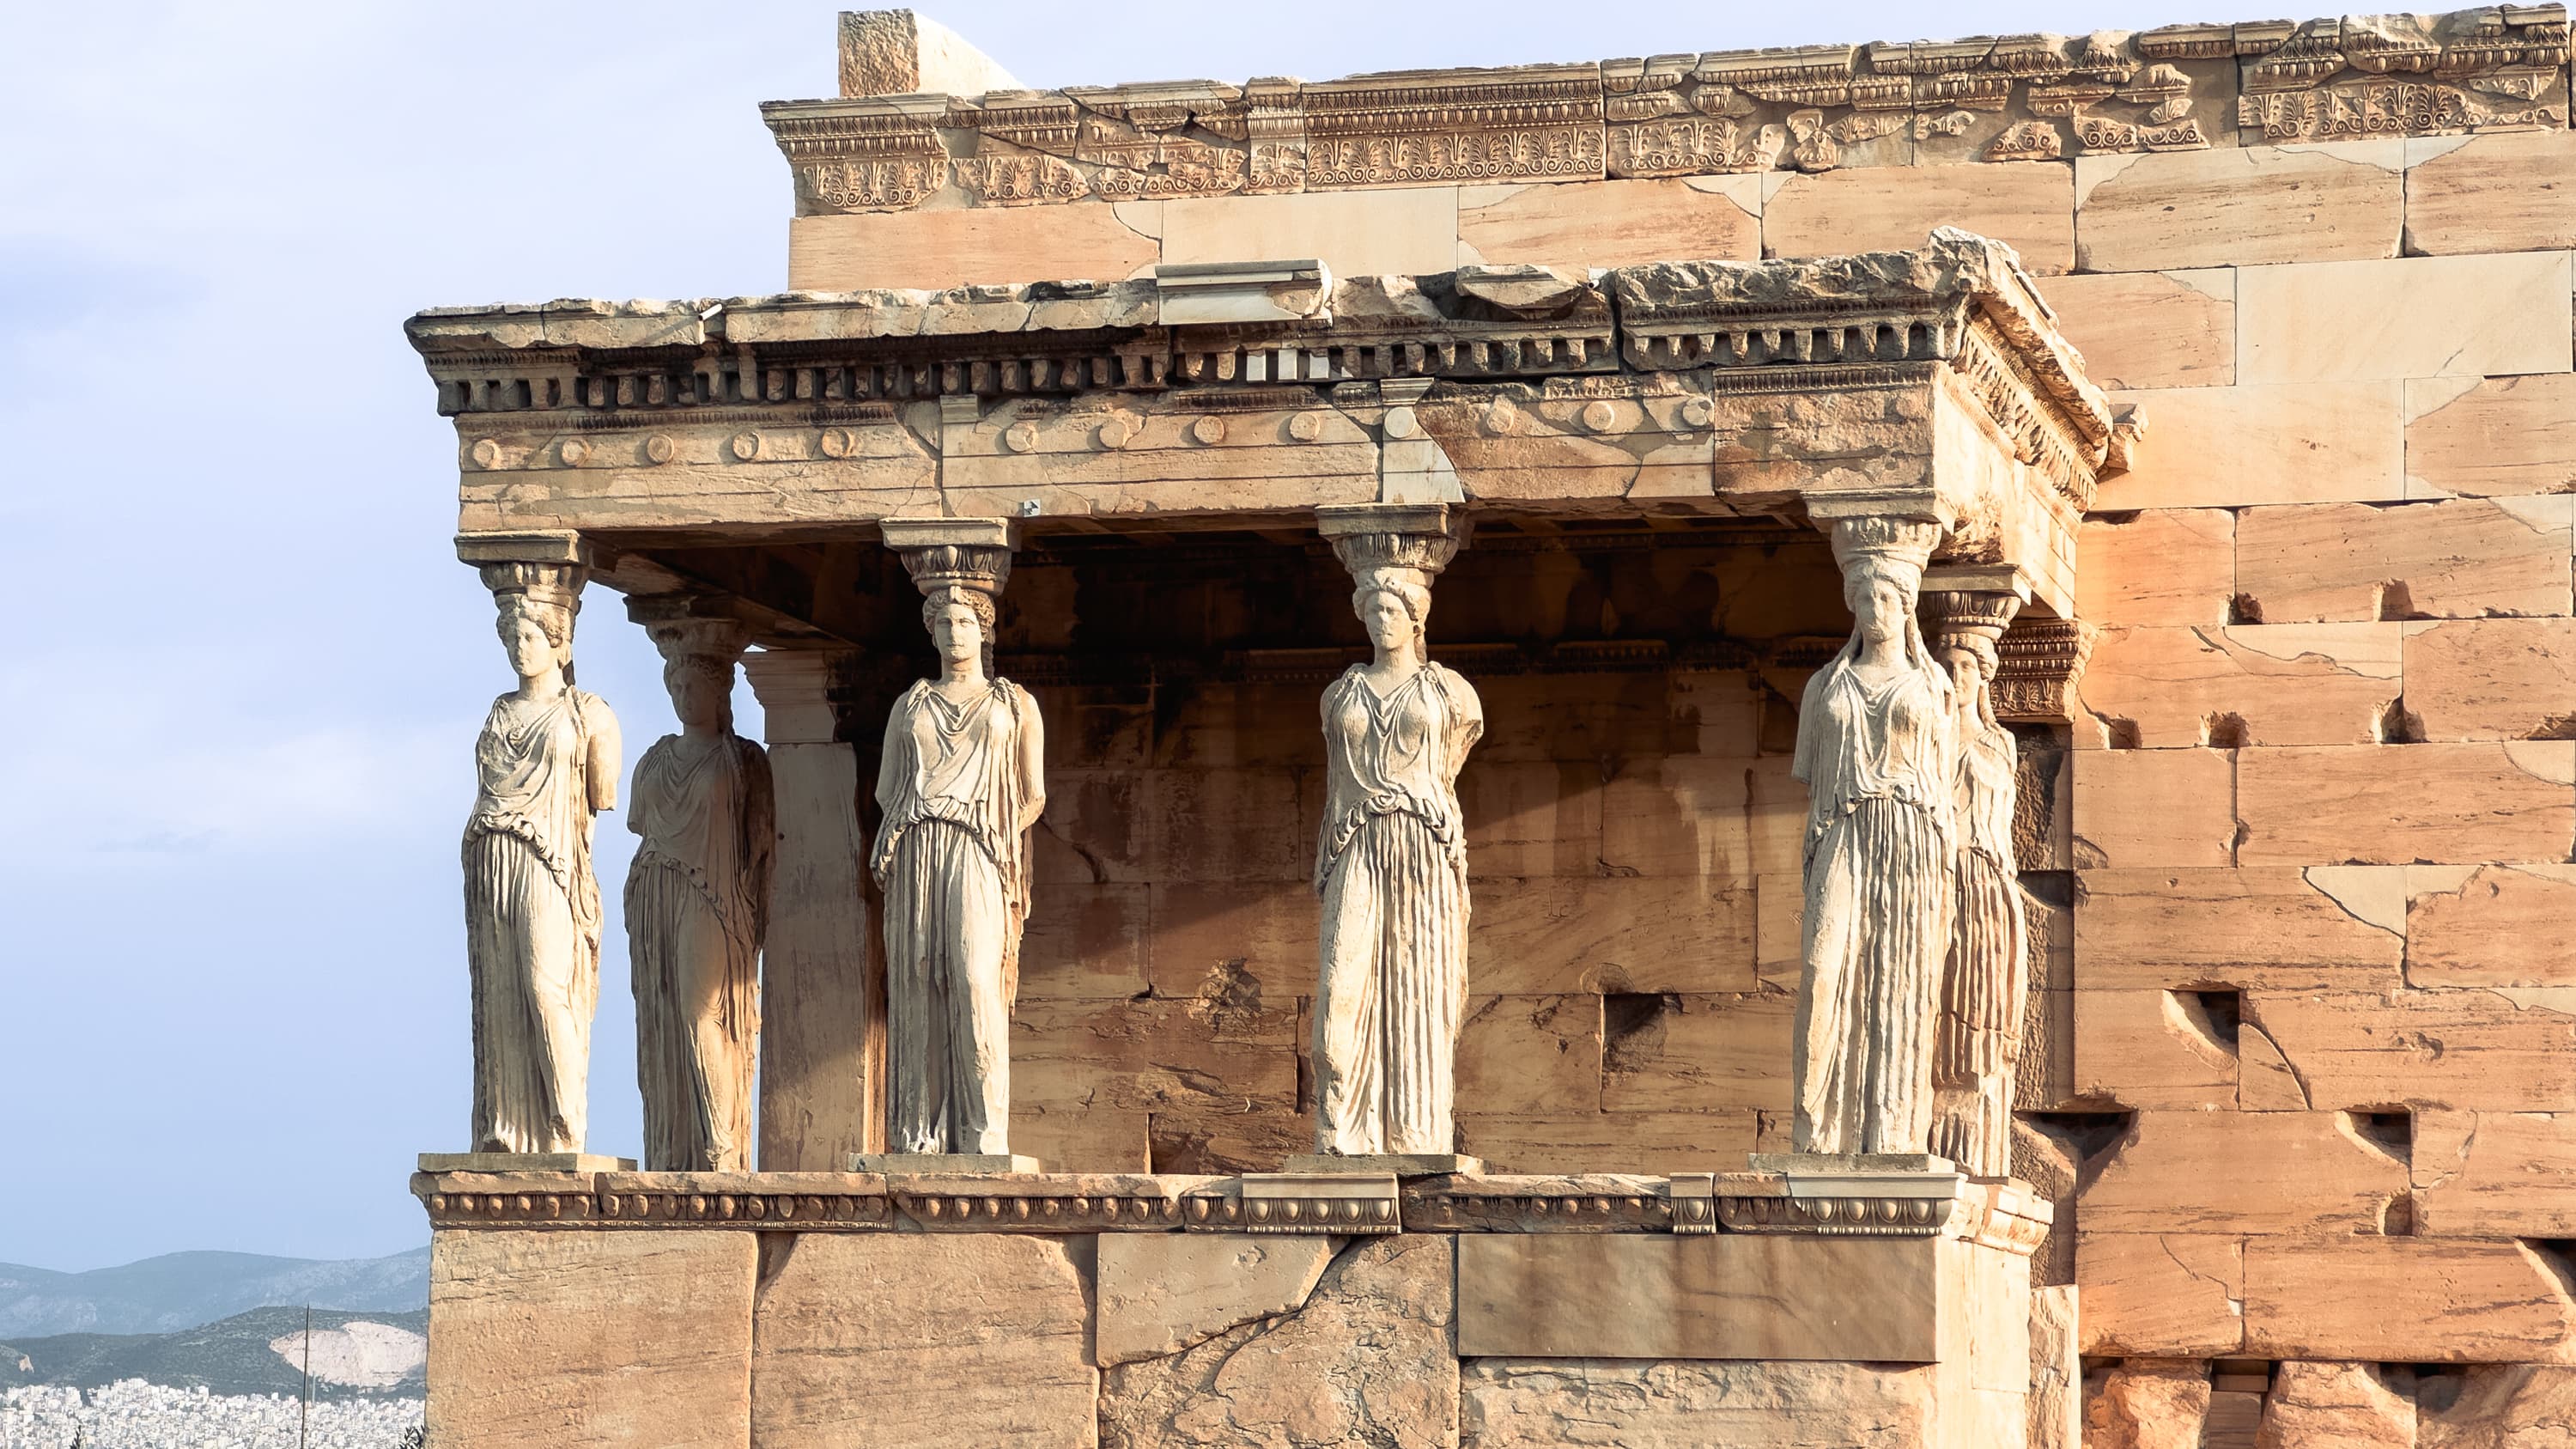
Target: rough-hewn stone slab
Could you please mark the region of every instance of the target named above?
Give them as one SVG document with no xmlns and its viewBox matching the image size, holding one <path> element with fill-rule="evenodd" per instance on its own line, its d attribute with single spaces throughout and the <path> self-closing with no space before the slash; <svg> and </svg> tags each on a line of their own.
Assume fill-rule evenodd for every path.
<svg viewBox="0 0 2576 1449">
<path fill-rule="evenodd" d="M 2254 147 L 2076 158 L 2077 266 L 2085 272 L 2120 272 L 2392 257 L 2397 256 L 2404 196 L 2404 141 L 2390 138 L 2289 148 Z"/>
<path fill-rule="evenodd" d="M 2561 493 L 2576 488 L 2576 374 L 2546 373 L 2485 379 L 2425 378 L 2405 383 L 2405 438 L 2408 497 L 2428 498 L 2456 495 L 2528 495 Z"/>
<path fill-rule="evenodd" d="M 1787 177 L 1763 205 L 1763 245 L 1767 257 L 1817 257 L 1890 246 L 1914 246 L 1936 225 L 1957 226 L 2014 246 L 2026 266 L 2038 274 L 2065 273 L 2075 267 L 2073 171 L 2063 162 L 2029 162 L 1966 167 L 1861 167 Z"/>
<path fill-rule="evenodd" d="M 2025 1449 L 2081 1449 L 2083 1368 L 2079 1338 L 2079 1289 L 2071 1283 L 2035 1288 L 2031 1290 L 2029 1375 Z"/>
<path fill-rule="evenodd" d="M 2259 1028 L 2294 1070 L 2290 1106 L 2367 1107 L 2395 1102 L 2515 1111 L 2555 1111 L 2576 1099 L 2576 1015 L 2539 992 L 2518 1002 L 2511 990 L 2445 989 L 2380 994 L 2329 992 L 2248 992 L 2245 1019 Z"/>
<path fill-rule="evenodd" d="M 2391 745 L 2372 747 L 2248 749 L 2238 752 L 2238 814 L 2248 828 L 2237 853 L 2241 864 L 2444 863 L 2566 859 L 2576 818 L 2576 742 L 2531 741 L 2502 743 Z"/>
<path fill-rule="evenodd" d="M 1603 1107 L 1611 1111 L 1704 1111 L 1746 1107 L 1778 1111 L 1791 1106 L 1788 1066 L 1794 1001 L 1786 995 L 1763 993 L 1738 995 L 1640 995 L 1615 999 L 1605 1015 Z"/>
<path fill-rule="evenodd" d="M 2231 1109 L 2239 1104 L 2240 1060 L 2192 1014 L 2188 1003 L 2167 990 L 2115 989 L 2078 989 L 2074 994 L 2073 1091 L 2078 1097 L 2116 1102 L 2134 1108 Z"/>
<path fill-rule="evenodd" d="M 762 1267 L 750 1382 L 752 1441 L 768 1449 L 884 1442 L 929 1446 L 1093 1446 L 1097 1441 L 1094 1407 L 1098 1376 L 1091 1364 L 1090 1241 L 1000 1234 L 949 1235 L 885 1234 L 864 1236 L 801 1235 L 768 1239 Z"/>
<path fill-rule="evenodd" d="M 2452 138 L 2414 138 L 2405 142 L 2409 162 L 2405 202 L 2405 249 L 2412 254 L 2468 254 L 2576 247 L 2576 133 L 2555 129 Z"/>
<path fill-rule="evenodd" d="M 2288 1361 L 2275 1366 L 2255 1449 L 2293 1449 L 2307 1445 L 2333 1445 L 2340 1449 L 2416 1449 L 2416 1408 L 2412 1399 L 2391 1385 L 2377 1364 Z"/>
<path fill-rule="evenodd" d="M 1563 1445 L 1615 1446 L 1619 1449 L 1816 1449 L 1911 1449 L 1932 1443 L 1940 1420 L 1935 1369 L 1842 1363 L 1654 1362 L 1608 1359 L 1474 1358 L 1461 1365 L 1462 1443 L 1481 1449 L 1532 1449 Z"/>
<path fill-rule="evenodd" d="M 433 1235 L 428 1424 L 440 1443 L 628 1446 L 647 1443 L 699 1449 L 750 1445 L 755 1237 L 737 1231 L 641 1232 L 477 1229 L 444 1231 Z"/>
<path fill-rule="evenodd" d="M 2470 1364 L 2462 1374 L 2458 1397 L 2447 1406 L 2426 1403 L 2419 1394 L 2415 1449 L 2523 1449 L 2527 1446 L 2546 1446 L 2550 1437 L 2562 1437 L 2571 1418 L 2576 1416 L 2576 1370 L 2532 1363 Z"/>
<path fill-rule="evenodd" d="M 2041 287 L 2069 341 L 2085 355 L 2088 375 L 2105 388 L 2168 388 L 2224 386 L 2234 382 L 2235 345 L 2234 272 L 2220 266 L 2188 270 L 2087 273 L 2048 278 Z"/>
<path fill-rule="evenodd" d="M 2096 507 L 2104 509 L 2151 509 L 2404 498 L 2401 384 L 2383 379 L 2248 387 L 2241 373 L 2239 385 L 2132 391 L 2115 394 L 2117 400 L 2139 405 L 2152 420 L 2152 442 L 2138 451 L 2130 472 L 2105 482 Z"/>
<path fill-rule="evenodd" d="M 1044 226 L 1032 226 L 1030 215 L 1009 210 L 948 210 L 863 215 L 817 215 L 792 218 L 789 233 L 789 287 L 799 290 L 847 291 L 881 287 L 935 288 L 1081 277 L 1094 280 L 1124 280 L 1161 260 L 1158 238 L 1121 218 L 1132 207 L 1084 206 L 1048 210 Z"/>
<path fill-rule="evenodd" d="M 1013 1015 L 1013 1100 L 1150 1110 L 1224 1102 L 1238 1108 L 1248 1103 L 1293 1101 L 1299 1036 L 1292 997 L 1266 1006 L 1241 1000 L 1159 999 L 1134 1001 L 1021 1001 Z"/>
<path fill-rule="evenodd" d="M 2204 984 L 2284 990 L 2388 990 L 2401 986 L 2400 969 L 2409 952 L 2402 867 L 2334 867 L 2311 872 L 2289 866 L 2236 869 L 2115 869 L 2083 871 L 2077 878 L 2078 902 L 2073 921 L 2076 981 L 2083 990 L 2159 988 Z M 2395 878 L 2378 884 L 2399 900 L 2396 911 L 2386 912 L 2354 895 L 2354 872 L 2381 872 Z M 2131 752 L 2110 752 L 2084 761 L 2125 759 Z M 2363 904 L 2379 921 L 2355 915 L 2353 904 Z"/>
<path fill-rule="evenodd" d="M 2084 1442 L 2088 1449 L 2201 1449 L 2209 1424 L 2213 1396 L 2209 1365 L 2194 1360 L 2132 1358 L 2111 1369 L 2086 1407 Z"/>
<path fill-rule="evenodd" d="M 1562 1173 L 1645 1170 L 1657 1173 L 1740 1170 L 1750 1152 L 1765 1149 L 1766 1116 L 1750 1108 L 1698 1111 L 1599 1111 L 1539 1114 L 1486 1115 L 1473 1109 L 1480 1105 L 1462 1097 L 1458 1125 L 1461 1151 L 1481 1159 L 1489 1172 Z"/>
<path fill-rule="evenodd" d="M 2209 1356 L 2237 1352 L 2244 1342 L 2244 1326 L 2238 1304 L 2245 1292 L 2243 1237 L 2166 1233 L 2078 1233 L 2075 1266 L 2082 1295 L 2081 1334 L 2085 1353 Z"/>
<path fill-rule="evenodd" d="M 1754 1358 L 1935 1362 L 1951 1346 L 1942 1318 L 1967 1311 L 1955 1281 L 1945 1295 L 1945 1253 L 1968 1248 L 1936 1238 L 1858 1238 L 1723 1233 L 1703 1236 L 1472 1234 L 1459 1238 L 1459 1353 L 1464 1357 Z"/>
<path fill-rule="evenodd" d="M 1760 258 L 1761 179 L 1755 175 L 1667 179 L 1471 186 L 1458 192 L 1457 239 L 1460 260 L 1574 267 L 1620 266 L 1682 257 L 1748 261 Z"/>
<path fill-rule="evenodd" d="M 1471 989 L 1481 992 L 1526 994 L 1574 989 L 1596 992 L 1741 992 L 1755 989 L 1754 946 L 1756 903 L 1753 880 L 1587 875 L 1476 882 L 1468 966 Z"/>
<path fill-rule="evenodd" d="M 2576 1235 L 2576 1112 L 2518 1112 L 2425 1108 L 2412 1113 L 2416 1232 L 2431 1237 L 2519 1237 L 2562 1238 Z"/>
<path fill-rule="evenodd" d="M 2566 929 L 2576 918 L 2576 866 L 2561 861 L 2467 867 L 2409 867 L 2406 931 L 2406 979 L 2416 986 L 2576 987 L 2576 933 Z"/>
<path fill-rule="evenodd" d="M 2236 512 L 2222 508 L 2156 508 L 2133 513 L 2087 517 L 2078 534 L 2077 605 L 2079 617 L 2097 625 L 2170 625 L 2216 627 L 2229 623 L 2231 599 L 2234 592 Z"/>
<path fill-rule="evenodd" d="M 2315 1239 L 2258 1236 L 2245 1241 L 2245 1352 L 2269 1358 L 2417 1362 L 2567 1361 L 2576 1344 L 2576 1313 L 2557 1269 L 2521 1242 L 2358 1236 Z"/>
<path fill-rule="evenodd" d="M 2232 862 L 2235 831 L 2233 757 L 2229 751 L 2197 748 L 2082 750 L 2072 762 L 2072 841 L 2077 867 L 2086 870 L 2138 867 L 2224 867 Z"/>
<path fill-rule="evenodd" d="M 2354 504 L 2248 508 L 2238 516 L 2235 533 L 2235 590 L 2243 614 L 2273 626 L 2308 621 L 2486 617 L 2498 615 L 2564 615 L 2570 610 L 2568 498 L 2507 498 L 2440 501 L 2389 507 Z"/>
<path fill-rule="evenodd" d="M 1233 1446 L 1383 1444 L 1454 1446 L 1459 1442 L 1458 1362 L 1452 1351 L 1454 1250 L 1447 1235 L 1402 1235 L 1358 1240 L 1343 1250 L 1296 1313 L 1239 1325 L 1170 1357 L 1123 1364 L 1103 1372 L 1097 1408 L 1101 1449 L 1161 1449 L 1165 1446 Z"/>
<path fill-rule="evenodd" d="M 2405 625 L 2404 662 L 2410 734 L 2435 742 L 2576 738 L 2576 618 L 2456 619 Z"/>
<path fill-rule="evenodd" d="M 2239 383 L 2254 384 L 2566 372 L 2571 361 L 2569 252 L 2540 252 L 2468 257 L 2429 257 L 2245 267 L 2238 269 Z M 2403 305 L 2368 305 L 2368 299 L 2404 298 Z"/>
<path fill-rule="evenodd" d="M 1458 1101 L 1492 1113 L 1561 1113 L 1598 1105 L 1601 1074 L 1602 997 L 1588 993 L 1543 996 L 1471 995 L 1457 1048 L 1455 1081 Z"/>
<path fill-rule="evenodd" d="M 1341 1239 L 1286 1235 L 1258 1236 L 1193 1232 L 1177 1234 L 1103 1234 L 1098 1241 L 1096 1363 L 1106 1367 L 1175 1353 L 1239 1325 L 1300 1310 L 1332 1261 Z"/>
<path fill-rule="evenodd" d="M 2138 1114 L 2134 1130 L 2095 1172 L 2078 1197 L 2078 1220 L 2087 1232 L 2233 1234 L 2289 1233 L 2345 1234 L 2380 1230 L 2391 1198 L 2404 1200 L 2411 1187 L 2406 1163 L 2359 1138 L 2343 1112 L 2231 1112 L 2151 1111 Z"/>
<path fill-rule="evenodd" d="M 2380 739 L 2388 708 L 2401 692 L 2402 626 L 2389 623 L 2105 628 L 2079 688 L 2083 706 L 2099 726 L 2075 732 L 2077 746 L 2125 745 L 2157 749 L 2191 746 L 2370 744 Z"/>
</svg>

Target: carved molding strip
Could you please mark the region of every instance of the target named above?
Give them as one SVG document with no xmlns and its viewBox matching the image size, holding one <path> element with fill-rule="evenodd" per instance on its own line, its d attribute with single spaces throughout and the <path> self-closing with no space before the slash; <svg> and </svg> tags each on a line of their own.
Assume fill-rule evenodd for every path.
<svg viewBox="0 0 2576 1449">
<path fill-rule="evenodd" d="M 762 107 L 807 214 L 899 210 L 930 206 L 1010 206 L 1409 185 L 1679 176 L 1942 162 L 2053 160 L 2078 155 L 2567 126 L 2569 34 L 2564 6 L 2556 4 L 2308 21 L 2171 26 L 2145 31 L 1708 53 L 1500 70 L 1419 71 L 1326 81 L 1164 82 L 955 98 L 933 95 L 780 102 Z"/>
</svg>

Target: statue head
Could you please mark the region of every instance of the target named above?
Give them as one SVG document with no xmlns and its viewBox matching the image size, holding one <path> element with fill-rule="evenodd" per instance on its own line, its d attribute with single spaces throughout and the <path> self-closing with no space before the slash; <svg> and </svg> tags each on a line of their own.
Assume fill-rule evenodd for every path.
<svg viewBox="0 0 2576 1449">
<path fill-rule="evenodd" d="M 497 629 L 515 673 L 522 679 L 536 679 L 561 666 L 569 677 L 573 628 L 572 610 L 536 599 L 526 592 L 510 592 L 497 595 Z"/>
<path fill-rule="evenodd" d="M 1352 596 L 1353 608 L 1373 644 L 1382 651 L 1420 645 L 1427 623 L 1431 597 L 1427 577 L 1419 570 L 1400 567 L 1377 567 L 1358 571 L 1358 584 Z"/>
<path fill-rule="evenodd" d="M 1920 646 L 1915 614 L 1925 567 L 1943 532 L 1938 523 L 1887 515 L 1869 515 L 1835 520 L 1831 526 L 1831 549 L 1844 577 L 1844 598 L 1854 617 L 1856 639 L 1874 646 L 1901 641 L 1920 660 L 1927 654 Z"/>
<path fill-rule="evenodd" d="M 726 733 L 732 731 L 734 668 L 732 657 L 706 653 L 693 653 L 674 656 L 666 662 L 662 675 L 677 719 L 687 729 L 699 732 Z"/>
<path fill-rule="evenodd" d="M 992 596 L 981 590 L 960 585 L 940 585 L 926 592 L 922 609 L 923 622 L 943 663 L 988 662 L 997 614 Z"/>
</svg>

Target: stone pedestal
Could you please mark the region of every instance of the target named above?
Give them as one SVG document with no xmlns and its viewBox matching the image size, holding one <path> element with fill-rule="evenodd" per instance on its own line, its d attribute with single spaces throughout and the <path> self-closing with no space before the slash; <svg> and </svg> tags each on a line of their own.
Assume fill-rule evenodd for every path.
<svg viewBox="0 0 2576 1449">
<path fill-rule="evenodd" d="M 418 1171 L 433 1174 L 470 1173 L 499 1174 L 526 1173 L 591 1173 L 635 1170 L 635 1160 L 587 1153 L 551 1153 L 529 1154 L 468 1152 L 464 1153 L 423 1153 L 418 1155 Z"/>
<path fill-rule="evenodd" d="M 935 1173 L 425 1173 L 412 1180 L 434 1227 L 429 1413 L 434 1432 L 467 1444 L 632 1445 L 1182 1446 L 1259 1443 L 1868 1445 L 1872 1449 L 2024 1449 L 2034 1359 L 2027 1260 L 2049 1211 L 2018 1185 L 1919 1173 L 1871 1192 L 1802 1197 L 1793 1174 L 1516 1176 L 1286 1173 L 1209 1177 L 943 1170 Z"/>
<path fill-rule="evenodd" d="M 1481 1173 L 1484 1165 L 1479 1158 L 1463 1155 L 1422 1153 L 1418 1154 L 1370 1154 L 1360 1155 L 1304 1154 L 1288 1156 L 1283 1167 L 1287 1173 L 1389 1173 L 1399 1178 Z"/>
<path fill-rule="evenodd" d="M 849 1170 L 856 1173 L 919 1174 L 1029 1175 L 1045 1171 L 1037 1158 L 1015 1154 L 879 1153 L 859 1153 L 849 1157 Z"/>
</svg>

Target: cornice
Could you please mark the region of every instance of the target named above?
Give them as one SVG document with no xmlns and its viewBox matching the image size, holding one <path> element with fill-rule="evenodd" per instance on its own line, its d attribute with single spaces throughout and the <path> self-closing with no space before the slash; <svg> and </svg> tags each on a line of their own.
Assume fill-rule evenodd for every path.
<svg viewBox="0 0 2576 1449">
<path fill-rule="evenodd" d="M 2046 34 L 1673 55 L 1579 64 L 1385 73 L 1332 81 L 1166 82 L 964 96 L 916 95 L 773 102 L 762 111 L 793 173 L 804 214 L 1190 197 L 1426 184 L 1587 180 L 1957 162 L 2000 162 L 2390 136 L 2428 136 L 2568 125 L 2569 35 L 2565 7 L 2551 4 L 2411 15 L 2178 26 L 2070 37 Z"/>
</svg>

